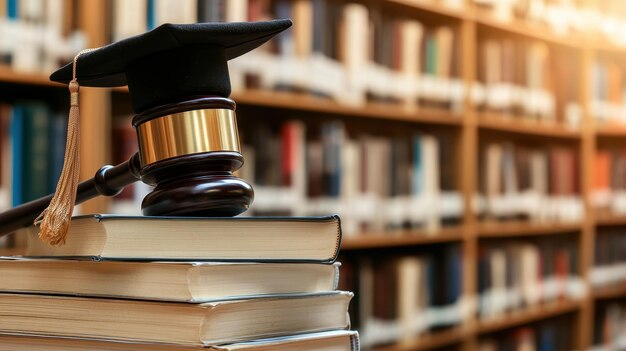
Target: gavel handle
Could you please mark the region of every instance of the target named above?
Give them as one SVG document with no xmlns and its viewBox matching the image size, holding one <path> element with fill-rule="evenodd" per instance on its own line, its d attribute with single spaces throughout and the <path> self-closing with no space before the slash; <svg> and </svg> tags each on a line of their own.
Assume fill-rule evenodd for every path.
<svg viewBox="0 0 626 351">
<path fill-rule="evenodd" d="M 140 160 L 137 152 L 128 160 L 116 166 L 106 165 L 99 169 L 93 178 L 79 183 L 77 191 L 76 204 L 82 203 L 99 195 L 110 196 L 116 195 L 123 190 L 124 187 L 135 182 L 140 179 Z M 32 225 L 37 216 L 47 208 L 53 196 L 51 194 L 46 196 L 26 203 L 4 212 L 0 213 L 0 237 L 9 234 L 18 229 Z"/>
</svg>

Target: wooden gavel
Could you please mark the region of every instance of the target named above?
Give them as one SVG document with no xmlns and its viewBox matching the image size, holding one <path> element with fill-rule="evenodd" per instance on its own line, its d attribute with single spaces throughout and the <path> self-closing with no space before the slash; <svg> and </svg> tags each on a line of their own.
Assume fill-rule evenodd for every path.
<svg viewBox="0 0 626 351">
<path fill-rule="evenodd" d="M 116 166 L 107 165 L 99 169 L 93 178 L 79 183 L 76 199 L 77 205 L 99 195 L 113 196 L 121 192 L 124 187 L 139 180 L 156 188 L 143 199 L 142 211 L 145 216 L 235 216 L 247 210 L 253 200 L 254 192 L 249 184 L 233 175 L 243 164 L 236 123 L 235 102 L 229 98 L 208 96 L 151 108 L 136 115 L 132 122 L 137 132 L 139 151 L 128 160 Z M 0 236 L 8 234 L 22 227 L 31 225 L 35 219 L 50 203 L 52 194 L 39 199 L 31 201 L 0 214 Z"/>
</svg>

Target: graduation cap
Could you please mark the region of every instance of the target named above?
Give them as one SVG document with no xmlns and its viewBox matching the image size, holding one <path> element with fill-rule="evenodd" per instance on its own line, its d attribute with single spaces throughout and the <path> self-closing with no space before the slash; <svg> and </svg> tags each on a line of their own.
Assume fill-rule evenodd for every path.
<svg viewBox="0 0 626 351">
<path fill-rule="evenodd" d="M 76 68 L 76 79 L 81 86 L 100 87 L 115 87 L 128 85 L 135 112 L 140 112 L 152 107 L 196 95 L 212 95 L 228 97 L 231 92 L 227 61 L 253 50 L 267 41 L 275 35 L 291 26 L 291 19 L 257 22 L 176 24 L 164 24 L 149 32 L 122 40 L 81 55 Z M 71 82 L 73 64 L 69 63 L 49 76 L 52 81 L 67 83 Z"/>
<path fill-rule="evenodd" d="M 53 245 L 64 243 L 76 198 L 78 183 L 79 140 L 78 85 L 93 87 L 115 87 L 128 85 L 135 113 L 133 124 L 137 130 L 140 156 L 131 158 L 126 165 L 103 167 L 88 185 L 100 194 L 113 195 L 139 176 L 143 181 L 156 186 L 155 190 L 144 198 L 142 205 L 144 215 L 236 215 L 246 210 L 253 197 L 252 187 L 231 174 L 244 163 L 239 150 L 233 100 L 228 99 L 231 91 L 227 62 L 263 44 L 275 35 L 291 26 L 291 21 L 286 19 L 260 22 L 178 24 L 164 24 L 149 32 L 99 48 L 79 53 L 73 61 L 52 74 L 50 80 L 69 84 L 71 103 L 66 152 L 62 174 L 50 204 L 34 222 L 41 225 L 39 238 Z"/>
</svg>

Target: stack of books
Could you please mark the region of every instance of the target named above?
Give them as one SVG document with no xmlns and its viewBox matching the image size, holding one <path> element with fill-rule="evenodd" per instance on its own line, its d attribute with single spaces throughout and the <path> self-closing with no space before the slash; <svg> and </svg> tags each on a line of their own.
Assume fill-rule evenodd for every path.
<svg viewBox="0 0 626 351">
<path fill-rule="evenodd" d="M 0 259 L 0 350 L 36 349 L 41 350 L 189 350 L 205 348 L 220 350 L 359 350 L 358 334 L 350 329 L 348 307 L 352 294 L 336 290 L 340 263 L 335 263 L 341 240 L 340 220 L 335 216 L 299 218 L 275 217 L 213 218 L 122 217 L 95 215 L 75 218 L 71 224 L 69 238 L 63 247 L 51 247 L 39 241 L 34 227 L 18 234 L 28 236 L 26 256 Z"/>
</svg>

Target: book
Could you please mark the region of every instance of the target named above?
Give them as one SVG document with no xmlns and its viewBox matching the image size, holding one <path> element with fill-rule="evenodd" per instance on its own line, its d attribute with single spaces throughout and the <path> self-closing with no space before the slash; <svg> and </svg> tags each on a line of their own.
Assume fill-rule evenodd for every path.
<svg viewBox="0 0 626 351">
<path fill-rule="evenodd" d="M 332 265 L 300 263 L 227 263 L 205 262 L 104 262 L 38 259 L 34 260 L 5 258 L 0 260 L 0 292 L 77 295 L 168 301 L 195 302 L 273 294 L 310 293 L 334 291 L 337 287 L 340 263 Z"/>
<path fill-rule="evenodd" d="M 28 102 L 22 104 L 24 111 L 24 138 L 23 153 L 24 161 L 22 178 L 23 176 L 22 200 L 26 202 L 34 200 L 49 193 L 49 183 L 41 180 L 50 178 L 48 162 L 50 143 L 49 133 L 51 116 L 46 105 L 38 102 Z"/>
<path fill-rule="evenodd" d="M 359 351 L 359 337 L 357 331 L 331 331 L 263 339 L 254 341 L 216 346 L 205 347 L 173 345 L 169 344 L 143 344 L 131 342 L 116 342 L 91 339 L 65 338 L 38 336 L 12 335 L 0 335 L 0 351 L 11 351 L 27 349 L 42 351 L 71 351 L 80 350 L 103 351 L 121 351 L 131 349 L 137 351 L 198 351 L 203 350 L 208 351 L 212 350 L 219 351 L 265 351 L 269 350 L 278 351 L 298 350 L 303 351 L 315 351 L 332 349 L 334 351 Z"/>
<path fill-rule="evenodd" d="M 342 292 L 284 296 L 277 295 L 270 297 L 196 304 L 95 298 L 53 296 L 26 294 L 0 294 L 0 333 L 30 334 L 158 343 L 168 343 L 186 345 L 214 345 L 301 333 L 345 329 L 349 329 L 348 305 L 353 293 Z"/>
<path fill-rule="evenodd" d="M 123 259 L 138 260 L 186 260 L 227 261 L 239 260 L 260 261 L 276 261 L 331 262 L 335 260 L 339 250 L 341 238 L 341 229 L 339 216 L 307 217 L 246 217 L 224 218 L 162 217 L 131 217 L 107 215 L 89 215 L 74 218 L 70 226 L 66 245 L 57 247 L 47 245 L 37 238 L 37 228 L 29 227 L 24 229 L 28 238 L 26 256 L 37 257 L 91 257 L 96 260 L 119 260 Z"/>
<path fill-rule="evenodd" d="M 10 124 L 11 146 L 11 160 L 12 168 L 11 178 L 12 182 L 11 203 L 13 207 L 17 206 L 25 202 L 22 193 L 23 173 L 25 154 L 24 147 L 25 113 L 24 108 L 20 105 L 14 105 L 11 111 Z"/>
</svg>

